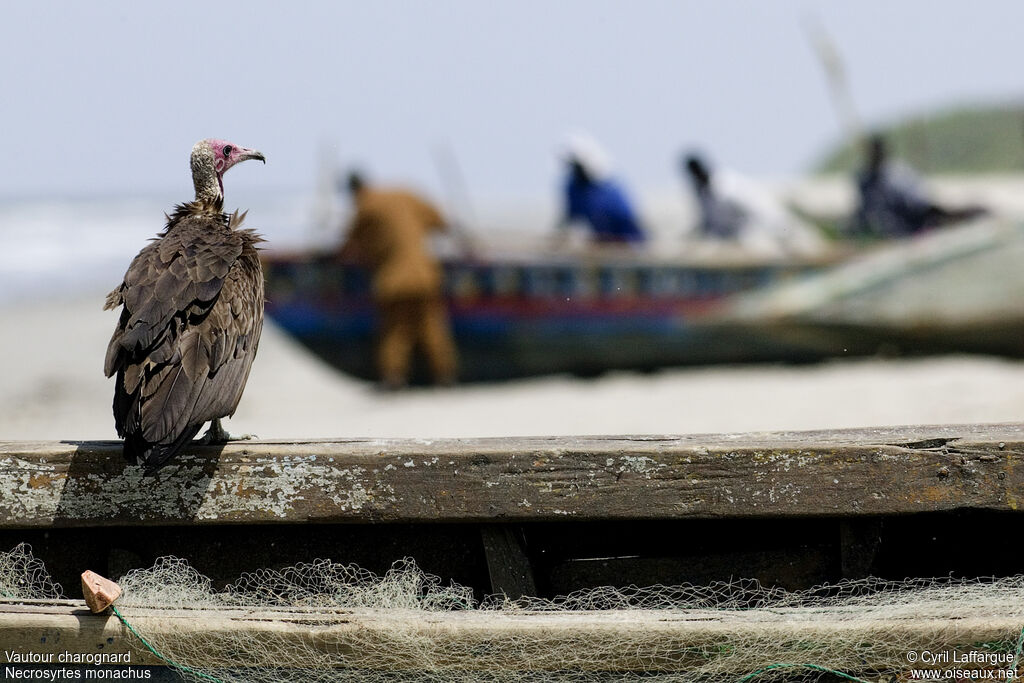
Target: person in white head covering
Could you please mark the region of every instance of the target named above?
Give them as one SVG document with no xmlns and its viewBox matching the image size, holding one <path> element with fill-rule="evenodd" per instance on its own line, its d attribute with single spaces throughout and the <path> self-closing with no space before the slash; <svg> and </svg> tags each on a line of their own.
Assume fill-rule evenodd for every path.
<svg viewBox="0 0 1024 683">
<path fill-rule="evenodd" d="M 587 222 L 596 241 L 606 243 L 639 243 L 645 241 L 646 236 L 625 193 L 619 184 L 612 179 L 610 159 L 602 147 L 589 136 L 576 134 L 569 137 L 565 149 L 564 158 L 569 170 L 565 191 L 566 204 L 562 219 L 558 225 L 560 231 L 575 221 Z"/>
</svg>

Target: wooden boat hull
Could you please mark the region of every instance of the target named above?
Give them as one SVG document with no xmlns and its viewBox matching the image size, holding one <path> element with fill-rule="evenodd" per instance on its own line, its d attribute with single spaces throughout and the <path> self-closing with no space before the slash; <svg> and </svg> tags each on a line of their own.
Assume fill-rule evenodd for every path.
<svg viewBox="0 0 1024 683">
<path fill-rule="evenodd" d="M 529 263 L 448 261 L 444 263 L 446 299 L 459 355 L 461 381 L 490 381 L 557 373 L 591 376 L 615 369 L 648 370 L 677 365 L 765 360 L 801 360 L 800 348 L 780 348 L 779 341 L 762 339 L 754 329 L 747 332 L 717 320 L 724 303 L 740 293 L 799 277 L 820 268 L 819 264 L 744 263 L 723 265 L 655 264 L 636 260 Z M 349 374 L 368 379 L 376 378 L 373 355 L 376 321 L 365 270 L 327 257 L 271 255 L 265 262 L 268 285 L 267 313 L 282 327 L 321 358 Z M 420 367 L 416 379 L 426 379 Z"/>
<path fill-rule="evenodd" d="M 560 261 L 548 258 L 477 262 L 450 260 L 445 263 L 445 289 L 464 381 L 489 381 L 556 373 L 589 376 L 616 369 L 644 371 L 679 365 L 775 361 L 794 362 L 879 354 L 983 353 L 1024 358 L 1024 241 L 1024 226 L 988 220 L 922 235 L 911 240 L 875 245 L 850 258 L 797 263 L 737 261 L 669 263 L 634 254 Z M 359 377 L 374 378 L 373 351 L 375 320 L 367 273 L 329 257 L 273 256 L 267 259 L 268 313 L 288 332 L 334 366 Z"/>
<path fill-rule="evenodd" d="M 926 234 L 912 240 L 889 244 L 797 283 L 750 294 L 736 300 L 724 316 L 740 325 L 758 325 L 765 335 L 786 345 L 797 345 L 822 358 L 878 354 L 893 355 L 952 353 L 980 353 L 1024 359 L 1024 267 L 1024 226 L 996 221 L 984 221 Z"/>
</svg>

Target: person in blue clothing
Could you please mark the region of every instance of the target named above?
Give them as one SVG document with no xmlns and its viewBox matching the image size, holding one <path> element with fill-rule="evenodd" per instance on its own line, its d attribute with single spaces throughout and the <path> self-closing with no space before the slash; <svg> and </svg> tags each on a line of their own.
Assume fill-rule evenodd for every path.
<svg viewBox="0 0 1024 683">
<path fill-rule="evenodd" d="M 607 163 L 602 151 L 596 144 L 584 139 L 574 139 L 570 143 L 566 159 L 569 169 L 569 175 L 565 190 L 566 203 L 564 213 L 558 228 L 563 230 L 574 221 L 587 222 L 596 241 L 602 243 L 639 243 L 645 240 L 646 236 L 624 191 L 607 173 Z"/>
</svg>

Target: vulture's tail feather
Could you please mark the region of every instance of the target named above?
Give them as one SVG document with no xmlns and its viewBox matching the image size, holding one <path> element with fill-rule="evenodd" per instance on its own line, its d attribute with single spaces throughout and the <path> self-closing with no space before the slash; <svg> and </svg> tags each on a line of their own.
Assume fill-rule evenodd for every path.
<svg viewBox="0 0 1024 683">
<path fill-rule="evenodd" d="M 157 468 L 177 453 L 192 440 L 204 424 L 200 423 L 187 427 L 172 443 L 150 443 L 137 434 L 126 434 L 123 451 L 124 457 L 131 463 L 144 466 L 149 470 Z"/>
</svg>

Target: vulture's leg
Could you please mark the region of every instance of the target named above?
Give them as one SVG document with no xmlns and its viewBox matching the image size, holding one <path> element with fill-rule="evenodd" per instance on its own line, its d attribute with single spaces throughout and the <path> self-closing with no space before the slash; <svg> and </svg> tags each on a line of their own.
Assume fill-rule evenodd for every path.
<svg viewBox="0 0 1024 683">
<path fill-rule="evenodd" d="M 211 421 L 210 427 L 200 441 L 203 445 L 216 444 L 222 444 L 232 441 L 249 440 L 257 438 L 254 434 L 232 435 L 224 429 L 219 418 Z"/>
</svg>

